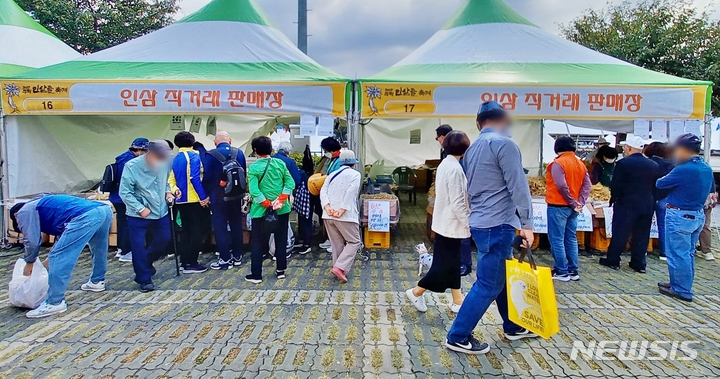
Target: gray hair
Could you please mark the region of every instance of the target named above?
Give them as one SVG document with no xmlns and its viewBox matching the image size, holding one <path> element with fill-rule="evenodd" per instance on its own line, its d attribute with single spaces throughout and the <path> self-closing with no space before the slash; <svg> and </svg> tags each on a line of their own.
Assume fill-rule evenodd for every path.
<svg viewBox="0 0 720 379">
<path fill-rule="evenodd" d="M 290 153 L 292 152 L 292 147 L 291 143 L 287 141 L 282 141 L 278 146 L 278 151 L 282 151 L 289 154 Z"/>
</svg>

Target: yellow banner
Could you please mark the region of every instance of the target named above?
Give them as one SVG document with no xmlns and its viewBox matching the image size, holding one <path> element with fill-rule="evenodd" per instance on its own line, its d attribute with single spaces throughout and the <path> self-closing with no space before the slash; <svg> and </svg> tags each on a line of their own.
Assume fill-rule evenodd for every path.
<svg viewBox="0 0 720 379">
<path fill-rule="evenodd" d="M 70 81 L 8 80 L 0 82 L 1 106 L 6 114 L 179 114 L 213 114 L 217 113 L 240 114 L 254 113 L 261 114 L 300 114 L 305 113 L 345 115 L 345 83 L 249 83 L 135 82 L 80 82 Z"/>
<path fill-rule="evenodd" d="M 497 101 L 517 118 L 540 119 L 612 119 L 667 118 L 704 119 L 707 87 L 681 87 L 663 86 L 643 87 L 597 86 L 468 85 L 419 84 L 406 83 L 362 83 L 362 118 L 469 117 L 476 115 L 480 104 L 489 101 Z"/>
</svg>

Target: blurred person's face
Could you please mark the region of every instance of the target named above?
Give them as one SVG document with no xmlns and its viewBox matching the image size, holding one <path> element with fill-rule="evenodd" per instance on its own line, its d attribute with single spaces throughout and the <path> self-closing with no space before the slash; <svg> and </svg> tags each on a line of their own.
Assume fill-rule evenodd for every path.
<svg viewBox="0 0 720 379">
<path fill-rule="evenodd" d="M 443 143 L 445 139 L 445 136 L 439 135 L 436 136 L 436 141 L 438 142 L 441 147 L 443 147 Z"/>
<path fill-rule="evenodd" d="M 150 168 L 154 170 L 156 170 L 166 164 L 169 160 L 169 159 L 152 152 L 147 152 L 146 157 L 147 163 Z"/>
<path fill-rule="evenodd" d="M 489 128 L 503 134 L 508 134 L 511 124 L 511 120 L 507 117 L 495 120 L 490 120 L 486 121 L 484 125 L 478 125 L 478 129 Z"/>
<path fill-rule="evenodd" d="M 679 146 L 675 148 L 674 155 L 676 161 L 679 162 L 683 162 L 688 160 L 697 155 L 698 154 L 687 148 Z"/>
</svg>

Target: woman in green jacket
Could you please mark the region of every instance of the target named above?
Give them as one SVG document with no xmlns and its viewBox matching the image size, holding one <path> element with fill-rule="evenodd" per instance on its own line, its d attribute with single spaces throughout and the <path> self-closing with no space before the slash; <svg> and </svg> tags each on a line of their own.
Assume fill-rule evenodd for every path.
<svg viewBox="0 0 720 379">
<path fill-rule="evenodd" d="M 291 206 L 288 200 L 295 187 L 294 181 L 283 160 L 271 158 L 272 144 L 270 138 L 263 136 L 254 139 L 251 144 L 253 150 L 258 160 L 249 166 L 247 175 L 249 192 L 252 198 L 252 204 L 250 210 L 250 217 L 252 221 L 251 244 L 251 274 L 246 276 L 246 281 L 256 284 L 262 283 L 262 263 L 263 257 L 269 250 L 269 236 L 274 233 L 275 249 L 275 254 L 277 261 L 276 275 L 278 279 L 284 279 L 287 265 L 286 249 L 287 233 Z"/>
</svg>

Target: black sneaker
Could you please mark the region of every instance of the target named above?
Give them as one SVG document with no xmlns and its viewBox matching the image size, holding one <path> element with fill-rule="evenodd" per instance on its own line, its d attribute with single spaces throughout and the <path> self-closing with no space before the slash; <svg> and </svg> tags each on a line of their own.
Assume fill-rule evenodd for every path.
<svg viewBox="0 0 720 379">
<path fill-rule="evenodd" d="M 573 272 L 569 272 L 568 275 L 571 281 L 578 281 L 580 280 L 580 276 L 578 272 L 579 271 L 571 271 Z"/>
<path fill-rule="evenodd" d="M 472 272 L 472 268 L 473 267 L 462 264 L 460 270 L 460 277 L 470 275 Z"/>
<path fill-rule="evenodd" d="M 552 273 L 552 279 L 556 281 L 564 282 L 568 282 L 571 280 L 569 275 L 567 274 L 562 274 L 555 270 L 553 270 Z"/>
<path fill-rule="evenodd" d="M 194 264 L 196 265 L 188 265 L 184 266 L 184 268 L 183 272 L 186 274 L 191 274 L 207 272 L 208 268 L 204 266 L 199 264 Z"/>
<path fill-rule="evenodd" d="M 620 268 L 619 264 L 611 264 L 608 260 L 607 258 L 600 258 L 599 260 L 599 264 L 603 266 L 607 267 L 614 270 L 619 270 Z"/>
<path fill-rule="evenodd" d="M 509 340 L 514 341 L 523 339 L 528 338 L 534 338 L 538 337 L 538 335 L 524 328 L 519 331 L 514 333 L 504 333 L 506 338 Z"/>
<path fill-rule="evenodd" d="M 462 343 L 454 343 L 446 340 L 445 346 L 450 350 L 461 353 L 472 355 L 476 355 L 485 354 L 489 352 L 490 348 L 488 344 L 483 342 L 478 341 L 474 336 L 470 336 L 466 342 Z"/>
<path fill-rule="evenodd" d="M 660 260 L 665 261 L 667 261 L 667 257 L 665 253 L 663 252 L 659 252 L 658 255 Z"/>
<path fill-rule="evenodd" d="M 233 267 L 233 263 L 232 259 L 229 261 L 224 261 L 221 259 L 219 259 L 215 262 L 211 263 L 210 268 L 214 270 L 228 270 L 228 269 Z"/>
<path fill-rule="evenodd" d="M 153 283 L 151 282 L 149 283 L 141 284 L 140 287 L 140 291 L 143 293 L 151 292 L 155 290 L 155 287 Z"/>
<path fill-rule="evenodd" d="M 260 278 L 255 278 L 251 275 L 247 275 L 246 277 L 245 275 L 245 281 L 255 284 L 259 284 L 262 283 L 262 279 Z"/>
<path fill-rule="evenodd" d="M 284 279 L 286 278 L 285 271 L 286 270 L 277 270 L 276 273 L 277 279 Z"/>
<path fill-rule="evenodd" d="M 233 256 L 231 259 L 233 266 L 238 266 L 242 265 L 242 256 L 238 257 Z"/>
</svg>

